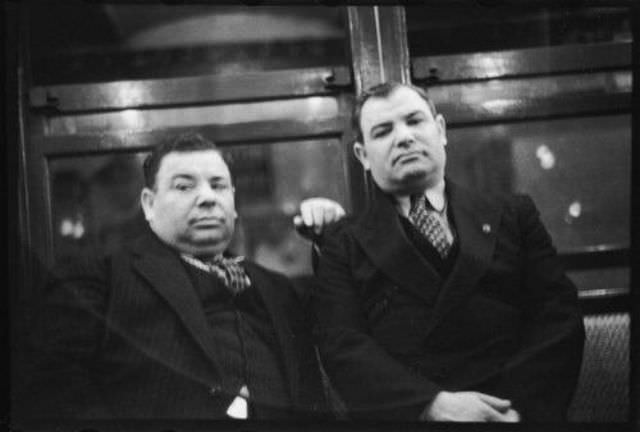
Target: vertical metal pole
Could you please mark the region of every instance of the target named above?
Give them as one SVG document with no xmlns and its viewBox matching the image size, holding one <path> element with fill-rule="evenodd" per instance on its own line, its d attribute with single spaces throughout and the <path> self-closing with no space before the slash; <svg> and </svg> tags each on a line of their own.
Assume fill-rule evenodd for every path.
<svg viewBox="0 0 640 432">
<path fill-rule="evenodd" d="M 364 89 L 386 81 L 410 82 L 410 58 L 408 48 L 407 34 L 404 8 L 400 6 L 348 6 L 348 17 L 351 55 L 356 97 L 360 95 Z M 364 195 L 369 202 L 372 197 L 372 186 L 371 179 L 363 170 Z M 358 197 L 354 197 L 354 208 L 359 208 L 364 203 L 357 203 Z"/>
</svg>

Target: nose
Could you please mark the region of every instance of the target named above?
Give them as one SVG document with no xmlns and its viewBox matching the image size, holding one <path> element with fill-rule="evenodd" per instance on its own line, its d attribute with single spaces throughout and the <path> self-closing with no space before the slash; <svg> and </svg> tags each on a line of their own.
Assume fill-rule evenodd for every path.
<svg viewBox="0 0 640 432">
<path fill-rule="evenodd" d="M 415 139 L 411 128 L 404 124 L 400 124 L 396 126 L 395 135 L 395 140 L 396 146 L 405 148 L 410 146 L 415 143 Z"/>
<path fill-rule="evenodd" d="M 205 183 L 198 188 L 198 191 L 196 204 L 199 206 L 212 206 L 216 204 L 217 200 L 217 195 L 213 188 L 207 183 Z"/>
</svg>

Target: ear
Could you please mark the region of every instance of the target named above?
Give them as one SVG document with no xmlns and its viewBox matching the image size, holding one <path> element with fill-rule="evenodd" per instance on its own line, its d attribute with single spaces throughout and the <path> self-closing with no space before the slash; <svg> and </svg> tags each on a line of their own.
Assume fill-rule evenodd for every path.
<svg viewBox="0 0 640 432">
<path fill-rule="evenodd" d="M 155 193 L 150 188 L 146 187 L 141 192 L 140 200 L 141 206 L 145 215 L 145 220 L 150 221 L 153 217 L 153 205 L 155 197 Z"/>
<path fill-rule="evenodd" d="M 435 119 L 439 129 L 441 137 L 443 138 L 443 146 L 446 146 L 447 142 L 446 127 L 446 122 L 444 118 L 441 114 L 437 114 Z"/>
<path fill-rule="evenodd" d="M 233 215 L 234 219 L 238 219 L 238 214 L 236 208 L 236 207 L 235 191 L 236 193 L 235 186 L 233 186 L 231 187 L 231 192 L 233 196 Z"/>
<path fill-rule="evenodd" d="M 367 155 L 366 150 L 363 144 L 357 141 L 355 141 L 353 146 L 353 150 L 356 157 L 360 162 L 365 170 L 369 170 L 370 168 L 370 164 L 367 158 Z"/>
</svg>

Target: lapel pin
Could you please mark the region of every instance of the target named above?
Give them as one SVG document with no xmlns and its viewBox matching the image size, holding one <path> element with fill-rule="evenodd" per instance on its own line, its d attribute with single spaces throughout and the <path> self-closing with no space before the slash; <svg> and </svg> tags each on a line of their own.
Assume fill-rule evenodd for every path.
<svg viewBox="0 0 640 432">
<path fill-rule="evenodd" d="M 485 224 L 482 225 L 482 230 L 485 234 L 489 234 L 491 231 L 491 227 L 490 225 L 485 223 Z"/>
</svg>

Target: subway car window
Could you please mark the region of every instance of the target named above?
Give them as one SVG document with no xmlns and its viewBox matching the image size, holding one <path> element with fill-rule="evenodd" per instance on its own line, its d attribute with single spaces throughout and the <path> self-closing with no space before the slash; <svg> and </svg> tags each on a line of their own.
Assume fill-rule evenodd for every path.
<svg viewBox="0 0 640 432">
<path fill-rule="evenodd" d="M 602 245 L 628 247 L 630 203 L 630 172 L 631 118 L 626 116 L 590 117 L 457 128 L 450 130 L 448 147 L 451 177 L 457 181 L 486 191 L 517 192 L 530 194 L 541 210 L 543 220 L 560 252 L 586 250 Z"/>
<path fill-rule="evenodd" d="M 236 198 L 236 206 L 239 216 L 231 249 L 234 253 L 246 256 L 271 269 L 293 277 L 312 275 L 310 243 L 296 233 L 292 222 L 303 199 L 320 196 L 347 203 L 347 180 L 345 174 L 345 155 L 338 140 L 299 140 L 255 145 L 233 145 L 221 147 L 233 176 Z M 142 174 L 142 162 L 148 153 L 121 153 L 110 155 L 80 156 L 51 159 L 49 165 L 54 235 L 54 254 L 57 262 L 95 251 L 113 252 L 127 240 L 139 234 L 144 222 L 140 207 L 140 191 L 144 185 Z"/>
<path fill-rule="evenodd" d="M 566 8 L 554 7 L 509 7 L 487 4 L 467 5 L 456 7 L 437 5 L 426 7 L 407 7 L 407 26 L 409 45 L 412 56 L 433 55 L 516 49 L 575 44 L 592 44 L 631 41 L 631 18 L 627 8 L 617 7 L 572 7 Z"/>
<path fill-rule="evenodd" d="M 34 83 L 40 85 L 139 79 L 153 79 L 218 74 L 234 74 L 279 69 L 295 69 L 319 66 L 348 64 L 344 15 L 342 8 L 316 7 L 286 7 L 216 6 L 194 3 L 152 3 L 148 4 L 122 3 L 95 3 L 79 1 L 64 2 L 43 2 L 29 6 L 31 57 Z"/>
</svg>

